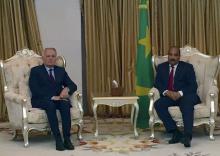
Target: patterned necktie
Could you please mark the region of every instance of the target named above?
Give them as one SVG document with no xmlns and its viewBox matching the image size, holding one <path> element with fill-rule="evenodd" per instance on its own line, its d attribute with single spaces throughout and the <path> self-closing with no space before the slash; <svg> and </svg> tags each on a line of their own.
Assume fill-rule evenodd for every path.
<svg viewBox="0 0 220 156">
<path fill-rule="evenodd" d="M 174 66 L 171 66 L 172 69 L 171 70 L 169 75 L 168 84 L 168 90 L 173 91 L 174 90 L 173 86 L 174 78 Z"/>
<path fill-rule="evenodd" d="M 49 76 L 50 80 L 54 82 L 55 80 L 55 79 L 52 73 L 53 69 L 51 67 L 49 70 Z"/>
</svg>

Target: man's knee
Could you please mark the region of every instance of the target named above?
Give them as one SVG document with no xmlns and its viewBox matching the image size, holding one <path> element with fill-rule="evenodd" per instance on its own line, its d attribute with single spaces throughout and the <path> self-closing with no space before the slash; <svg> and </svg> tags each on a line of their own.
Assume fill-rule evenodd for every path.
<svg viewBox="0 0 220 156">
<path fill-rule="evenodd" d="M 70 106 L 70 101 L 61 100 L 59 103 L 62 105 L 66 106 Z"/>
<path fill-rule="evenodd" d="M 163 102 L 162 101 L 164 100 L 161 99 L 157 99 L 159 100 L 155 101 L 154 106 L 155 110 L 157 111 L 163 108 L 164 105 L 162 104 Z"/>
<path fill-rule="evenodd" d="M 171 102 L 170 101 L 167 97 L 162 97 L 160 98 L 156 101 L 155 102 L 154 107 L 157 108 L 166 107 L 167 104 Z"/>
<path fill-rule="evenodd" d="M 61 101 L 59 104 L 59 109 L 66 111 L 70 111 L 71 106 L 69 101 Z"/>
<path fill-rule="evenodd" d="M 188 95 L 184 95 L 183 98 L 182 96 L 180 102 L 182 105 L 189 104 L 187 105 L 192 104 L 193 105 L 194 103 L 195 105 L 198 100 L 198 99 L 196 94 L 186 94 Z"/>
<path fill-rule="evenodd" d="M 45 110 L 48 111 L 56 111 L 56 105 L 51 101 L 49 102 L 47 102 L 46 105 Z"/>
</svg>

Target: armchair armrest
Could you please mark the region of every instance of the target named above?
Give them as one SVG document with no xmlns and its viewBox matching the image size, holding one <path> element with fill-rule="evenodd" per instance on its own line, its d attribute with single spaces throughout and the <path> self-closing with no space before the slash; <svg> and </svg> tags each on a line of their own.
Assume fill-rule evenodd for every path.
<svg viewBox="0 0 220 156">
<path fill-rule="evenodd" d="M 153 88 L 149 91 L 148 95 L 150 99 L 149 110 L 148 109 L 149 113 L 149 117 L 150 117 L 149 121 L 149 125 L 151 129 L 151 134 L 150 138 L 154 138 L 154 127 L 155 119 L 154 108 L 154 104 L 156 100 L 160 98 L 160 94 L 158 90 L 159 89 Z"/>
<path fill-rule="evenodd" d="M 4 97 L 5 95 L 5 100 L 7 100 L 10 102 L 6 102 L 6 105 L 12 105 L 8 108 L 14 108 L 9 110 L 8 109 L 9 119 L 13 127 L 19 127 L 25 129 L 27 129 L 28 123 L 27 115 L 28 109 L 27 102 L 27 98 L 24 97 L 24 96 L 17 94 L 13 92 L 5 92 Z"/>
<path fill-rule="evenodd" d="M 154 88 L 151 88 L 148 94 L 148 95 L 151 99 L 152 97 L 154 101 L 158 100 L 160 98 L 160 94 L 158 89 L 153 87 Z"/>
<path fill-rule="evenodd" d="M 158 90 L 159 89 L 152 87 L 154 88 L 151 88 L 148 94 L 148 95 L 150 99 L 149 111 L 149 115 L 151 115 L 153 112 L 154 102 L 160 98 L 160 94 Z"/>
<path fill-rule="evenodd" d="M 72 101 L 72 106 L 78 109 L 79 109 L 80 113 L 80 117 L 82 118 L 84 113 L 83 111 L 83 107 L 82 104 L 83 106 L 82 101 L 82 94 L 78 91 L 74 92 L 74 94 L 70 97 L 71 103 Z"/>
<path fill-rule="evenodd" d="M 150 99 L 149 112 L 150 120 L 154 120 L 154 102 L 160 98 L 160 94 L 157 88 L 151 88 L 151 89 L 148 94 L 148 95 Z"/>
<path fill-rule="evenodd" d="M 4 97 L 5 95 L 5 99 L 19 104 L 23 104 L 27 102 L 27 98 L 19 94 L 12 92 L 5 92 Z"/>
<path fill-rule="evenodd" d="M 218 93 L 219 91 L 217 86 L 215 85 L 213 85 L 209 87 L 207 96 L 206 97 L 206 103 L 209 108 L 210 106 L 210 115 L 213 119 L 215 118 L 217 114 L 218 104 Z"/>
</svg>

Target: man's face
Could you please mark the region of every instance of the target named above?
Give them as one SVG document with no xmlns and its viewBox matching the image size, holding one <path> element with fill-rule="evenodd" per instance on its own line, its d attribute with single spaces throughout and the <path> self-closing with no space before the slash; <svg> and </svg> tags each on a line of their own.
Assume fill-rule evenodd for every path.
<svg viewBox="0 0 220 156">
<path fill-rule="evenodd" d="M 179 50 L 178 48 L 171 48 L 168 53 L 168 62 L 172 65 L 174 65 L 178 63 L 180 59 L 180 55 Z"/>
<path fill-rule="evenodd" d="M 43 61 L 44 65 L 48 66 L 49 67 L 53 67 L 56 63 L 56 57 L 57 55 L 55 50 L 53 49 L 48 49 L 50 48 L 46 49 L 45 50 L 43 54 Z"/>
</svg>

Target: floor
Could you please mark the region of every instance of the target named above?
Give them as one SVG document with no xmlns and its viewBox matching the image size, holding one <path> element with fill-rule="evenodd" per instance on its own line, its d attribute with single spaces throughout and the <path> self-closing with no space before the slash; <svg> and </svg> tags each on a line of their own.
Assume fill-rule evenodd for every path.
<svg viewBox="0 0 220 156">
<path fill-rule="evenodd" d="M 94 124 L 92 120 L 85 122 L 85 127 L 83 133 L 84 141 L 80 143 L 86 143 L 86 145 L 80 145 L 76 138 L 76 134 L 73 132 L 72 139 L 77 148 L 73 151 L 64 151 L 60 152 L 55 150 L 55 145 L 52 136 L 43 134 L 38 135 L 34 133 L 33 134 L 30 139 L 30 145 L 27 149 L 23 147 L 23 142 L 22 138 L 15 140 L 11 140 L 12 136 L 8 123 L 0 123 L 0 150 L 1 156 L 12 156 L 14 153 L 17 156 L 32 155 L 30 156 L 49 155 L 58 156 L 62 153 L 63 156 L 87 156 L 85 155 L 94 156 L 104 156 L 122 156 L 120 155 L 145 156 L 220 156 L 220 132 L 216 131 L 215 141 L 210 141 L 208 136 L 204 134 L 201 127 L 195 128 L 191 148 L 185 148 L 182 144 L 168 145 L 167 140 L 171 137 L 164 132 L 163 128 L 158 128 L 156 134 L 156 138 L 160 141 L 154 146 L 141 146 L 138 142 L 148 140 L 150 134 L 148 130 L 138 130 L 139 134 L 138 138 L 133 138 L 133 129 L 128 120 L 122 119 L 114 119 L 112 120 L 100 120 L 100 135 L 97 140 L 93 135 L 94 129 Z M 100 146 L 102 149 L 97 148 L 97 146 L 93 146 L 94 143 L 99 145 L 102 141 L 102 146 Z M 112 148 L 106 148 L 105 143 L 112 146 Z M 135 146 L 130 146 L 131 143 L 135 143 Z M 117 146 L 113 146 L 114 143 Z"/>
</svg>

